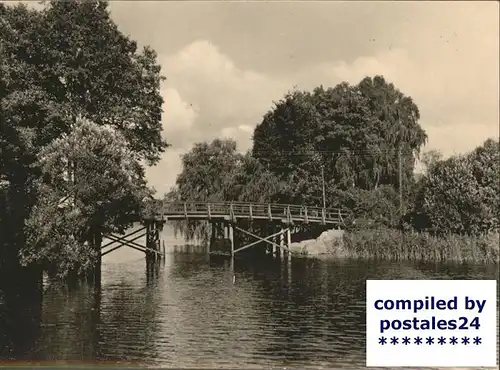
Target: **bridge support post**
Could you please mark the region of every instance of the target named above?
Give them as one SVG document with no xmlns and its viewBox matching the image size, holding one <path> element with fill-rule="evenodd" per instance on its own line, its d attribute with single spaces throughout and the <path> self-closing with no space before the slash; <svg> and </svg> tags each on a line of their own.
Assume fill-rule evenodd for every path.
<svg viewBox="0 0 500 370">
<path fill-rule="evenodd" d="M 147 262 L 154 262 L 160 259 L 160 243 L 159 236 L 160 226 L 158 221 L 155 220 L 151 221 L 147 221 L 146 228 L 146 247 L 148 248 L 146 251 L 146 258 Z"/>
<path fill-rule="evenodd" d="M 274 245 L 268 246 L 270 254 L 274 257 L 277 253 L 277 247 Z M 268 233 L 271 234 L 272 234 L 276 233 L 278 229 L 276 228 L 274 224 L 271 224 Z M 279 235 L 278 235 L 274 238 L 274 241 L 277 245 L 279 242 Z"/>
<path fill-rule="evenodd" d="M 234 256 L 234 233 L 233 224 L 231 221 L 228 225 L 229 231 L 229 237 L 231 245 L 231 256 Z"/>
<path fill-rule="evenodd" d="M 162 255 L 163 253 L 162 259 L 163 263 L 165 263 L 166 255 L 166 251 L 165 242 L 163 239 L 162 244 Z"/>
<path fill-rule="evenodd" d="M 160 233 L 163 229 L 163 221 L 155 221 L 155 250 L 157 251 L 156 255 L 158 260 L 160 261 L 165 255 L 162 251 L 160 235 Z"/>
<path fill-rule="evenodd" d="M 292 281 L 292 267 L 291 258 L 288 259 L 287 269 L 288 287 L 288 291 L 290 292 L 291 285 Z M 290 256 L 290 253 L 289 254 Z"/>
<path fill-rule="evenodd" d="M 271 245 L 266 243 L 264 245 L 263 243 L 264 253 L 267 255 L 272 254 L 272 250 L 273 250 Z M 274 231 L 270 225 L 266 225 L 266 226 L 265 230 L 267 234 L 271 235 Z M 272 239 L 270 240 L 275 240 L 273 239 Z M 252 231 L 254 231 L 253 229 Z"/>
<path fill-rule="evenodd" d="M 226 219 L 223 223 L 224 233 L 223 249 L 224 253 L 227 253 L 228 247 L 228 240 L 230 243 L 230 225 L 228 221 Z M 231 252 L 231 247 L 229 248 Z"/>
<path fill-rule="evenodd" d="M 152 228 L 153 222 L 148 220 L 147 222 L 146 220 L 146 248 L 147 248 L 145 252 L 147 265 L 148 264 L 151 262 L 152 256 L 150 249 L 149 251 L 148 249 L 151 248 L 152 242 Z"/>
<path fill-rule="evenodd" d="M 287 253 L 288 261 L 291 261 L 291 253 L 290 249 L 291 243 L 291 231 L 290 226 L 287 230 L 286 247 L 290 250 Z"/>
<path fill-rule="evenodd" d="M 210 254 L 212 246 L 214 245 L 216 240 L 217 234 L 217 228 L 216 221 L 210 221 L 211 234 L 209 242 L 207 248 L 207 253 Z"/>
<path fill-rule="evenodd" d="M 280 246 L 283 247 L 284 247 L 285 241 L 285 231 L 282 227 L 281 229 L 280 238 Z M 278 253 L 280 258 L 284 257 L 284 252 L 283 248 L 279 248 Z"/>
</svg>

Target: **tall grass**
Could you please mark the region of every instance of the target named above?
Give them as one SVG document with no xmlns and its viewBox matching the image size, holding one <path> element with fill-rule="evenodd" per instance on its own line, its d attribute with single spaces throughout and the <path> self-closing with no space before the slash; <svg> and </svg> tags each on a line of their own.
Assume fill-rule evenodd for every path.
<svg viewBox="0 0 500 370">
<path fill-rule="evenodd" d="M 334 245 L 331 250 L 340 249 L 345 257 L 354 258 L 396 260 L 409 260 L 426 262 L 499 263 L 499 251 L 500 237 L 498 232 L 476 237 L 461 235 L 449 235 L 442 237 L 437 237 L 426 233 L 408 232 L 402 232 L 395 229 L 381 227 L 376 229 L 356 230 L 345 233 L 341 245 Z"/>
</svg>

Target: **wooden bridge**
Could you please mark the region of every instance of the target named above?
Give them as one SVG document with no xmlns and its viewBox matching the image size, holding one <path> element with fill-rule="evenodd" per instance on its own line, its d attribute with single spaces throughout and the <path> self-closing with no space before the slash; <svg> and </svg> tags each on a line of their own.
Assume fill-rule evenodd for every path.
<svg viewBox="0 0 500 370">
<path fill-rule="evenodd" d="M 240 219 L 257 220 L 280 221 L 285 224 L 306 223 L 315 223 L 325 225 L 344 225 L 344 221 L 348 214 L 336 208 L 325 208 L 304 206 L 285 204 L 264 204 L 240 202 L 163 202 L 161 205 L 161 211 L 151 216 L 152 219 L 169 220 L 195 219 L 202 220 L 214 220 L 221 219 L 234 222 Z"/>
<path fill-rule="evenodd" d="M 148 259 L 157 259 L 164 255 L 165 250 L 160 251 L 160 232 L 165 222 L 188 220 L 208 221 L 211 226 L 211 235 L 208 251 L 232 255 L 256 245 L 264 243 L 268 245 L 267 252 L 271 254 L 291 257 L 291 252 L 289 248 L 291 241 L 291 234 L 297 231 L 299 226 L 303 227 L 309 224 L 322 225 L 326 228 L 341 227 L 345 226 L 345 221 L 348 217 L 348 213 L 337 208 L 324 208 L 299 205 L 235 202 L 198 202 L 192 201 L 178 202 L 154 201 L 154 210 L 144 216 L 142 222 L 145 226 L 124 236 L 116 235 L 105 235 L 111 242 L 106 244 L 102 248 L 117 244 L 101 254 L 104 255 L 124 245 L 144 252 Z M 235 230 L 247 237 L 256 238 L 254 242 L 235 248 Z M 265 229 L 267 236 L 260 236 L 256 234 L 252 226 L 253 221 L 258 221 L 261 225 L 259 232 L 262 233 L 262 224 L 266 225 Z M 146 236 L 146 245 L 142 246 L 135 240 Z M 212 248 L 221 242 L 223 247 L 216 250 Z M 146 232 L 142 235 L 136 235 L 142 231 Z"/>
</svg>

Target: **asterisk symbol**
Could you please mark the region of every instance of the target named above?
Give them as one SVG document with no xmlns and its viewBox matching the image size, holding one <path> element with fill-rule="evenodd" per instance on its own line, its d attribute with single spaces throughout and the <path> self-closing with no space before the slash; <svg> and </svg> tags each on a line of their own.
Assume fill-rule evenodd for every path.
<svg viewBox="0 0 500 370">
<path fill-rule="evenodd" d="M 478 345 L 481 344 L 481 338 L 476 336 L 473 340 L 474 344 Z"/>
<path fill-rule="evenodd" d="M 469 344 L 469 338 L 467 337 L 463 337 L 462 340 L 462 344 L 467 345 Z"/>
<path fill-rule="evenodd" d="M 439 338 L 438 339 L 438 343 L 442 345 L 446 343 L 446 339 L 442 336 Z"/>
<path fill-rule="evenodd" d="M 380 337 L 379 340 L 379 344 L 384 345 L 387 343 L 387 339 L 384 337 Z"/>
<path fill-rule="evenodd" d="M 453 336 L 453 337 L 450 338 L 450 342 L 452 345 L 456 345 L 457 343 L 457 338 Z"/>
<path fill-rule="evenodd" d="M 426 343 L 429 345 L 433 344 L 434 342 L 434 338 L 430 337 L 427 337 L 426 339 Z"/>
<path fill-rule="evenodd" d="M 416 337 L 415 340 L 415 344 L 420 345 L 422 342 L 422 338 L 420 337 Z"/>
<path fill-rule="evenodd" d="M 404 337 L 402 338 L 403 344 L 408 345 L 410 342 L 410 338 L 406 336 L 407 337 Z"/>
<path fill-rule="evenodd" d="M 394 336 L 394 337 L 391 338 L 391 344 L 395 345 L 398 344 L 398 338 Z"/>
</svg>

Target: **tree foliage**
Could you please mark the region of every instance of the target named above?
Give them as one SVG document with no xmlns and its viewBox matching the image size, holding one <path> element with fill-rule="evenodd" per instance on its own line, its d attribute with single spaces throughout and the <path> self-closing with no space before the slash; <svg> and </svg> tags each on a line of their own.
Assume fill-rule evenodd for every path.
<svg viewBox="0 0 500 370">
<path fill-rule="evenodd" d="M 323 184 L 328 207 L 349 207 L 358 217 L 373 218 L 379 223 L 396 225 L 399 215 L 399 202 L 396 191 L 399 185 L 398 170 L 400 148 L 404 183 L 412 184 L 415 161 L 422 145 L 426 142 L 426 135 L 419 125 L 419 112 L 415 103 L 380 76 L 363 79 L 358 85 L 352 86 L 344 82 L 332 88 L 318 87 L 311 92 L 301 91 L 290 92 L 269 111 L 254 131 L 252 151 L 244 156 L 237 153 L 235 143 L 229 140 L 224 147 L 220 141 L 196 145 L 183 159 L 183 170 L 177 181 L 176 195 L 181 199 L 204 200 L 230 200 L 263 201 L 323 206 Z"/>
<path fill-rule="evenodd" d="M 277 177 L 263 167 L 261 163 L 248 153 L 244 155 L 238 152 L 235 141 L 230 139 L 225 140 L 217 139 L 209 143 L 197 143 L 191 151 L 182 156 L 182 170 L 176 181 L 176 188 L 167 195 L 170 200 L 218 201 L 272 202 L 276 200 L 282 186 Z"/>
<path fill-rule="evenodd" d="M 394 187 L 390 185 L 382 185 L 376 189 L 370 190 L 355 188 L 350 188 L 345 190 L 339 189 L 332 189 L 329 194 L 329 203 L 332 207 L 343 208 L 349 210 L 348 218 L 345 222 L 346 226 L 353 228 L 360 229 L 374 228 L 382 226 L 392 228 L 396 228 L 399 226 L 401 213 L 399 211 L 399 197 L 398 193 Z"/>
<path fill-rule="evenodd" d="M 167 145 L 161 137 L 161 117 L 163 100 L 159 92 L 161 79 L 160 68 L 157 64 L 155 52 L 146 46 L 142 52 L 138 52 L 136 42 L 123 35 L 112 21 L 105 1 L 74 1 L 70 2 L 50 1 L 42 11 L 30 10 L 22 5 L 11 7 L 1 6 L 0 11 L 2 16 L 1 31 L 4 53 L 7 57 L 4 68 L 4 82 L 6 89 L 2 100 L 5 118 L 8 125 L 27 128 L 36 147 L 42 147 L 69 130 L 77 115 L 81 114 L 99 125 L 110 125 L 123 133 L 132 149 L 149 162 L 155 163 Z"/>
<path fill-rule="evenodd" d="M 228 181 L 230 190 L 226 191 L 228 199 L 245 202 L 268 203 L 280 201 L 280 194 L 285 184 L 278 179 L 273 173 L 265 169 L 259 161 L 252 157 L 249 152 L 244 155 L 238 155 L 239 159 L 238 164 L 230 175 Z"/>
<path fill-rule="evenodd" d="M 415 103 L 380 76 L 363 79 L 356 87 L 343 83 L 329 89 L 317 88 L 312 92 L 294 91 L 289 93 L 269 111 L 255 130 L 252 152 L 242 155 L 238 153 L 234 142 L 217 140 L 211 143 L 197 144 L 183 159 L 183 170 L 177 181 L 177 188 L 169 194 L 170 199 L 221 201 L 275 202 L 312 205 L 322 205 L 323 182 L 327 207 L 348 208 L 360 227 L 383 225 L 394 228 L 403 226 L 431 230 L 436 233 L 478 234 L 498 227 L 500 187 L 498 177 L 500 172 L 498 142 L 489 140 L 469 154 L 444 160 L 438 151 L 425 152 L 421 159 L 426 171 L 417 181 L 414 174 L 415 162 L 427 137 L 418 123 L 419 111 Z M 399 191 L 399 156 L 400 152 L 403 184 L 402 195 L 408 204 L 400 204 Z M 410 209 L 402 220 L 401 207 L 403 211 Z"/>
<path fill-rule="evenodd" d="M 424 152 L 422 156 L 421 161 L 424 167 L 424 171 L 427 172 L 431 170 L 442 158 L 442 154 L 439 151 L 435 150 L 431 150 Z"/>
<path fill-rule="evenodd" d="M 99 245 L 93 245 L 96 232 L 110 232 L 123 231 L 131 222 L 131 211 L 138 212 L 143 199 L 150 194 L 146 187 L 143 168 L 139 163 L 137 154 L 131 151 L 124 136 L 115 130 L 97 125 L 86 120 L 79 119 L 70 134 L 62 136 L 43 148 L 39 154 L 39 162 L 42 175 L 38 183 L 38 192 L 40 196 L 27 221 L 28 241 L 21 250 L 22 262 L 26 264 L 35 262 L 58 266 L 60 275 L 65 275 L 71 270 L 89 268 L 100 251 Z"/>
<path fill-rule="evenodd" d="M 156 164 L 167 145 L 161 134 L 162 98 L 160 94 L 160 84 L 163 78 L 153 50 L 148 47 L 138 51 L 137 43 L 121 33 L 110 17 L 106 1 L 78 1 L 47 1 L 43 10 L 34 10 L 23 5 L 7 6 L 0 2 L 0 118 L 1 122 L 0 139 L 0 173 L 2 209 L 0 220 L 2 228 L 11 230 L 19 244 L 23 244 L 24 233 L 22 227 L 33 205 L 38 203 L 38 185 L 41 169 L 38 160 L 40 152 L 54 141 L 72 132 L 77 116 L 86 117 L 98 125 L 112 128 L 122 135 L 129 150 L 134 153 L 136 159 L 149 164 Z M 12 240 L 2 241 L 11 249 L 14 244 Z"/>
<path fill-rule="evenodd" d="M 278 200 L 281 184 L 276 176 L 264 168 L 261 163 L 254 158 L 248 153 L 244 155 L 238 152 L 235 140 L 225 140 L 217 139 L 209 143 L 199 143 L 194 146 L 191 151 L 182 156 L 182 171 L 177 178 L 175 188 L 165 196 L 165 200 L 172 201 L 201 201 L 218 202 L 233 201 L 256 202 L 272 202 Z M 204 222 L 193 221 L 183 222 L 176 223 L 176 230 L 184 234 L 187 239 L 197 238 L 204 239 L 207 234 L 207 226 Z"/>
<path fill-rule="evenodd" d="M 230 186 L 231 178 L 236 168 L 240 165 L 241 159 L 241 155 L 236 152 L 236 143 L 232 140 L 223 140 L 217 139 L 210 143 L 199 143 L 195 145 L 191 151 L 182 156 L 182 171 L 179 175 L 176 181 L 178 191 L 177 193 L 181 200 L 214 201 L 235 200 L 233 199 L 228 199 L 231 191 Z"/>
<path fill-rule="evenodd" d="M 253 155 L 272 172 L 286 178 L 319 176 L 322 165 L 326 181 L 342 189 L 353 187 L 370 190 L 382 185 L 398 186 L 398 151 L 402 152 L 402 164 L 404 181 L 412 177 L 416 158 L 426 139 L 426 134 L 418 124 L 419 112 L 415 103 L 380 76 L 373 78 L 367 77 L 354 87 L 344 82 L 332 88 L 318 87 L 311 92 L 295 91 L 289 93 L 269 111 L 254 131 Z M 290 195 L 303 193 L 297 189 L 290 188 Z"/>
<path fill-rule="evenodd" d="M 426 228 L 435 233 L 479 234 L 498 229 L 500 200 L 500 184 L 499 180 L 500 168 L 500 150 L 498 141 L 489 139 L 480 146 L 468 154 L 453 156 L 445 160 L 437 160 L 429 167 L 427 172 L 421 181 L 414 211 L 416 219 L 420 220 L 416 226 L 420 228 Z"/>
</svg>

